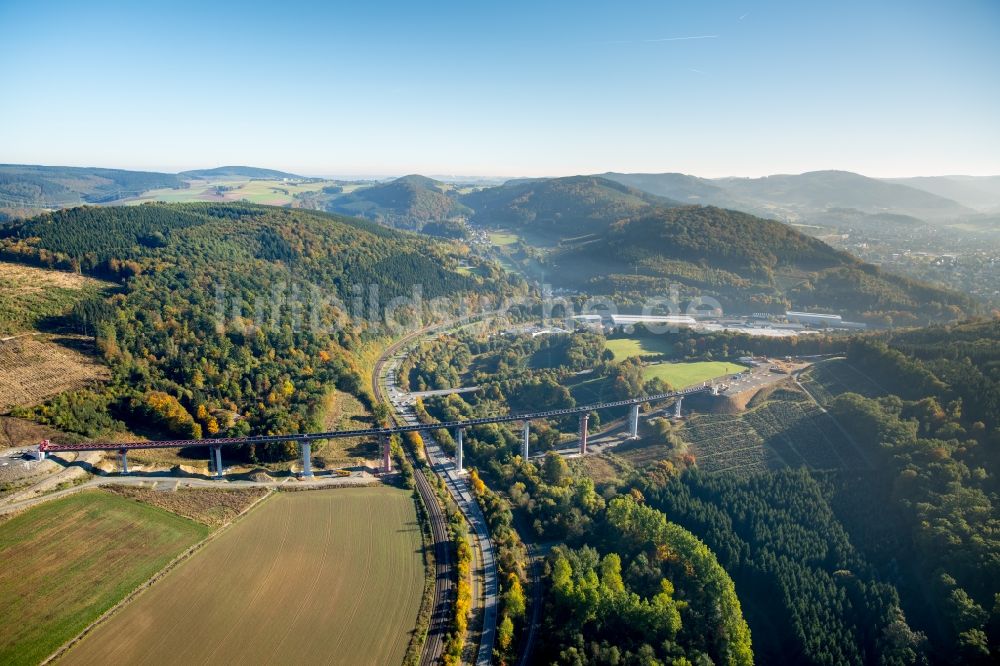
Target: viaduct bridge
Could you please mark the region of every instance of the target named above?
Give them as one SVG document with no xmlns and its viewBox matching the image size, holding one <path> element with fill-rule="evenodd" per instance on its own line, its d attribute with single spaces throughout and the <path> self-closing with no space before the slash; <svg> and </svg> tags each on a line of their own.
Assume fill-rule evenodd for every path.
<svg viewBox="0 0 1000 666">
<path fill-rule="evenodd" d="M 302 477 L 313 477 L 311 465 L 311 444 L 315 441 L 349 437 L 377 438 L 380 443 L 383 472 L 392 472 L 389 438 L 394 434 L 448 429 L 453 432 L 456 445 L 456 466 L 460 472 L 463 468 L 463 430 L 471 426 L 498 423 L 522 422 L 522 456 L 527 459 L 529 452 L 530 421 L 579 414 L 580 454 L 587 454 L 587 430 L 589 413 L 596 410 L 627 406 L 631 408 L 628 426 L 630 438 L 637 438 L 640 405 L 675 399 L 675 414 L 679 417 L 683 397 L 698 393 L 717 393 L 718 387 L 707 384 L 699 386 L 637 398 L 539 412 L 493 416 L 448 422 L 398 425 L 390 427 L 281 435 L 131 442 L 127 443 L 87 442 L 76 444 L 55 444 L 45 440 L 38 446 L 38 457 L 43 458 L 47 453 L 102 450 L 116 451 L 120 454 L 122 474 L 128 474 L 127 452 L 134 449 L 176 448 L 204 446 L 210 449 L 210 460 L 217 478 L 222 478 L 222 447 L 282 442 L 299 442 L 302 458 Z"/>
</svg>

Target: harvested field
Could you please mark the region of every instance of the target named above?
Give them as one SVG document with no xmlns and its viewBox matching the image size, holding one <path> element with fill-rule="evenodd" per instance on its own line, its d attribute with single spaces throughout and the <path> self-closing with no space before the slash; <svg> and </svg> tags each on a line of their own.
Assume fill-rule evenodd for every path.
<svg viewBox="0 0 1000 666">
<path fill-rule="evenodd" d="M 386 487 L 276 493 L 87 636 L 61 660 L 73 664 L 143 663 L 147 664 L 254 663 L 401 664 L 418 613 L 424 582 L 421 534 L 410 492 Z"/>
<path fill-rule="evenodd" d="M 0 549 L 3 565 L 0 569 L 0 621 L 4 629 L 0 636 L 0 663 L 7 665 L 38 663 L 163 567 L 176 556 L 205 536 L 210 529 L 185 518 L 102 491 L 86 491 L 79 494 L 42 504 L 0 524 Z"/>
<path fill-rule="evenodd" d="M 5 413 L 15 406 L 31 406 L 57 394 L 82 388 L 110 377 L 108 370 L 96 357 L 85 354 L 73 347 L 84 347 L 84 342 L 76 338 L 48 338 L 41 336 L 25 336 L 0 342 L 0 413 Z"/>
<path fill-rule="evenodd" d="M 269 492 L 266 488 L 214 489 L 183 489 L 167 492 L 132 486 L 109 485 L 106 489 L 114 494 L 166 510 L 212 527 L 220 526 L 234 519 L 256 501 Z"/>
</svg>

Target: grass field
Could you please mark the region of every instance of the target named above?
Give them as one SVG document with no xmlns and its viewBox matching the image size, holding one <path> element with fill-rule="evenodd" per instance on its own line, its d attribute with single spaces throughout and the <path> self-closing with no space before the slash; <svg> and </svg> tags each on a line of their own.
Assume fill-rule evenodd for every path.
<svg viewBox="0 0 1000 666">
<path fill-rule="evenodd" d="M 605 347 L 612 352 L 616 361 L 620 361 L 630 357 L 657 356 L 674 351 L 670 345 L 665 339 L 654 337 L 635 338 L 627 338 L 607 339 Z"/>
<path fill-rule="evenodd" d="M 97 358 L 53 341 L 61 338 L 50 339 L 44 336 L 27 336 L 0 342 L 0 413 L 4 413 L 14 406 L 31 406 L 62 392 L 78 389 L 110 377 L 110 372 Z M 76 338 L 63 338 L 65 342 L 77 345 L 91 344 Z"/>
<path fill-rule="evenodd" d="M 643 376 L 646 381 L 656 378 L 666 381 L 671 387 L 680 388 L 702 383 L 713 378 L 740 372 L 746 369 L 743 365 L 733 363 L 710 361 L 702 362 L 678 363 L 662 363 L 649 365 L 643 368 Z"/>
<path fill-rule="evenodd" d="M 204 537 L 209 528 L 168 512 L 101 491 L 89 491 L 43 504 L 0 524 L 0 627 L 0 663 L 7 665 L 38 663 L 184 550 Z"/>
<path fill-rule="evenodd" d="M 313 450 L 314 463 L 320 468 L 330 468 L 366 464 L 366 461 L 377 461 L 379 457 L 379 448 L 377 442 L 370 438 L 340 438 L 329 440 L 320 444 Z M 332 390 L 326 395 L 323 407 L 323 429 L 328 431 L 372 428 L 372 421 L 365 407 L 354 395 L 338 390 Z"/>
<path fill-rule="evenodd" d="M 323 491 L 277 493 L 159 581 L 69 651 L 62 662 L 76 664 L 143 663 L 148 664 L 235 663 L 300 663 L 397 664 L 402 661 L 417 615 L 424 584 L 421 534 L 410 493 L 399 489 L 374 487 Z"/>
<path fill-rule="evenodd" d="M 512 245 L 518 241 L 519 237 L 515 234 L 504 232 L 492 232 L 488 234 L 491 244 L 502 247 Z"/>
<path fill-rule="evenodd" d="M 160 189 L 148 191 L 127 203 L 140 203 L 144 201 L 183 202 L 210 201 L 236 201 L 245 200 L 255 203 L 273 205 L 286 205 L 294 202 L 294 194 L 318 191 L 332 182 L 324 181 L 300 183 L 271 180 L 226 179 L 222 180 L 191 180 L 189 189 Z M 220 187 L 225 190 L 220 192 Z"/>
<path fill-rule="evenodd" d="M 109 283 L 83 276 L 73 272 L 50 270 L 0 261 L 0 337 L 31 330 L 43 319 L 67 314 L 76 302 L 88 296 L 100 293 L 113 286 Z"/>
</svg>

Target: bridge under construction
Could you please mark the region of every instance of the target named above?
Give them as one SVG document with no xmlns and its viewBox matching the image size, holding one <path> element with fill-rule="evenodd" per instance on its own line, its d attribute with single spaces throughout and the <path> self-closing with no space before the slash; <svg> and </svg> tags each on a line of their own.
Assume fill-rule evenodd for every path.
<svg viewBox="0 0 1000 666">
<path fill-rule="evenodd" d="M 620 407 L 631 407 L 628 424 L 630 438 L 637 438 L 640 405 L 669 400 L 675 400 L 675 415 L 679 416 L 684 396 L 700 393 L 718 394 L 718 386 L 706 384 L 699 386 L 636 398 L 532 413 L 499 415 L 458 421 L 399 425 L 389 427 L 280 435 L 252 436 L 245 437 L 125 442 L 86 442 L 74 444 L 55 444 L 45 439 L 38 447 L 38 456 L 42 459 L 47 453 L 104 450 L 119 452 L 122 473 L 128 473 L 128 451 L 136 449 L 179 448 L 202 446 L 209 448 L 211 464 L 218 479 L 222 477 L 222 448 L 281 442 L 299 442 L 302 459 L 302 477 L 313 477 L 311 462 L 311 446 L 313 442 L 349 437 L 376 438 L 380 443 L 382 472 L 392 472 L 390 437 L 395 434 L 446 429 L 453 432 L 456 445 L 455 461 L 458 469 L 463 470 L 463 431 L 468 427 L 498 423 L 522 422 L 522 457 L 528 459 L 530 427 L 531 421 L 579 414 L 579 448 L 582 455 L 587 454 L 588 424 L 589 413 L 599 410 Z"/>
</svg>

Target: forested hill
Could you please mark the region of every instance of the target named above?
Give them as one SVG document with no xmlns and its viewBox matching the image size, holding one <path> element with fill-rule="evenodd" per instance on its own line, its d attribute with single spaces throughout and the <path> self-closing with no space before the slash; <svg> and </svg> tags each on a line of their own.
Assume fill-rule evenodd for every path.
<svg viewBox="0 0 1000 666">
<path fill-rule="evenodd" d="M 216 168 L 192 170 L 182 172 L 178 175 L 185 178 L 214 179 L 229 177 L 240 178 L 253 178 L 275 180 L 285 179 L 296 180 L 304 179 L 302 176 L 286 172 L 263 168 L 246 166 L 222 166 Z"/>
<path fill-rule="evenodd" d="M 693 294 L 713 296 L 728 310 L 734 312 L 768 311 L 779 312 L 786 308 L 821 309 L 841 312 L 875 321 L 903 323 L 955 319 L 975 309 L 974 303 L 963 295 L 887 273 L 803 234 L 786 225 L 739 212 L 712 207 L 654 208 L 611 225 L 600 235 L 574 243 L 567 242 L 550 256 L 552 280 L 591 292 L 616 294 L 639 300 L 651 293 L 664 292 L 667 284 L 677 283 Z"/>
<path fill-rule="evenodd" d="M 518 181 L 470 193 L 462 198 L 462 202 L 474 210 L 473 221 L 486 226 L 521 229 L 553 241 L 604 232 L 611 223 L 634 215 L 652 206 L 670 206 L 678 203 L 603 178 L 592 176 L 573 177 Z"/>
<path fill-rule="evenodd" d="M 830 209 L 852 209 L 871 214 L 886 213 L 904 214 L 929 219 L 963 216 L 973 211 L 950 198 L 920 188 L 917 183 L 884 181 L 845 171 L 826 170 L 795 174 L 781 174 L 758 178 L 729 178 L 707 179 L 676 173 L 613 173 L 603 174 L 606 178 L 655 194 L 669 197 L 688 203 L 722 206 L 756 214 L 789 218 L 809 217 Z"/>
<path fill-rule="evenodd" d="M 420 175 L 412 175 L 399 178 L 390 182 L 371 186 L 331 199 L 325 208 L 331 211 L 360 216 L 399 228 L 419 229 L 426 223 L 451 219 L 455 217 L 468 215 L 470 211 L 447 191 L 447 186 L 443 183 Z"/>
<path fill-rule="evenodd" d="M 137 195 L 147 190 L 159 188 L 186 188 L 187 184 L 180 176 L 173 174 L 112 169 L 6 164 L 0 166 L 0 208 L 53 208 L 90 203 L 105 203 Z"/>
<path fill-rule="evenodd" d="M 121 282 L 121 294 L 82 304 L 69 323 L 75 330 L 93 335 L 115 375 L 112 384 L 99 392 L 85 391 L 56 399 L 68 403 L 41 408 L 32 418 L 57 420 L 60 428 L 98 437 L 121 421 L 157 425 L 163 435 L 192 436 L 226 431 L 235 434 L 301 431 L 318 426 L 326 393 L 334 386 L 366 398 L 366 370 L 355 365 L 364 341 L 386 335 L 382 315 L 391 298 L 409 296 L 418 284 L 424 299 L 502 293 L 511 289 L 503 277 L 481 266 L 482 277 L 454 271 L 464 249 L 360 221 L 317 212 L 241 204 L 147 204 L 133 207 L 77 208 L 48 214 L 2 229 L 0 258 L 92 273 Z M 418 321 L 427 305 L 403 303 L 390 314 L 401 323 Z M 251 453 L 259 457 L 285 455 L 283 446 Z"/>
<path fill-rule="evenodd" d="M 995 664 L 1000 656 L 1000 425 L 1000 319 L 944 326 L 857 342 L 847 351 L 853 381 L 843 374 L 846 392 L 833 399 L 831 410 L 852 435 L 878 459 L 880 473 L 849 489 L 849 525 L 856 542 L 898 587 L 907 613 L 926 631 L 940 663 Z"/>
</svg>

